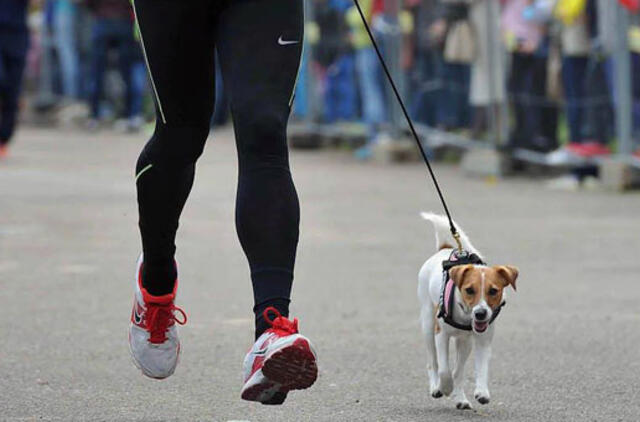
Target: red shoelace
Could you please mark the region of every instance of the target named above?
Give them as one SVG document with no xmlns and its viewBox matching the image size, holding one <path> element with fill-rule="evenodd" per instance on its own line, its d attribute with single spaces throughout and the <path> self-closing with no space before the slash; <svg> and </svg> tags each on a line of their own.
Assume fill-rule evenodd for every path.
<svg viewBox="0 0 640 422">
<path fill-rule="evenodd" d="M 186 313 L 180 308 L 171 303 L 165 305 L 152 303 L 147 304 L 146 319 L 147 328 L 150 333 L 149 343 L 158 344 L 164 343 L 167 340 L 166 333 L 169 327 L 174 321 L 180 325 L 186 324 L 187 320 Z M 182 317 L 182 319 L 177 318 L 175 312 L 178 312 Z"/>
<path fill-rule="evenodd" d="M 285 336 L 294 334 L 298 333 L 298 319 L 294 317 L 293 321 L 292 321 L 282 316 L 280 312 L 276 308 L 272 307 L 267 307 L 263 312 L 263 316 L 266 322 L 271 325 L 270 331 L 274 332 L 279 335 Z M 275 319 L 270 319 L 269 316 L 270 313 L 275 315 Z"/>
</svg>

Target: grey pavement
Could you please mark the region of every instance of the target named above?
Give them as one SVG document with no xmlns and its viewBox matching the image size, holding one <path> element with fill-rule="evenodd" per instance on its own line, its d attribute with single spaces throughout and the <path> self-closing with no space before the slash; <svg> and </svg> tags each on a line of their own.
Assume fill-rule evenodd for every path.
<svg viewBox="0 0 640 422">
<path fill-rule="evenodd" d="M 231 130 L 214 133 L 198 166 L 196 184 L 184 213 L 178 239 L 181 280 L 179 303 L 189 314 L 189 322 L 181 331 L 183 355 L 175 375 L 164 382 L 145 379 L 131 363 L 127 347 L 127 328 L 132 301 L 134 263 L 139 253 L 133 167 L 146 136 L 23 128 L 18 134 L 11 158 L 0 165 L 0 420 L 361 421 L 640 421 L 640 194 L 548 191 L 539 181 L 512 179 L 495 183 L 467 178 L 452 166 L 435 166 L 455 217 L 492 263 L 514 264 L 522 270 L 517 289 L 498 321 L 490 381 L 492 402 L 473 411 L 457 411 L 449 399 L 433 400 L 428 393 L 425 350 L 418 323 L 417 270 L 434 249 L 433 230 L 417 216 L 420 210 L 441 210 L 422 164 L 387 165 L 355 162 L 347 153 L 331 150 L 292 153 L 293 169 L 302 204 L 302 223 L 292 314 L 299 317 L 301 330 L 314 341 L 319 352 L 320 378 L 310 390 L 292 393 L 283 407 L 266 407 L 239 400 L 241 361 L 252 340 L 252 297 L 247 266 L 232 225 L 237 165 Z M 469 364 L 466 390 L 472 393 L 472 372 Z"/>
</svg>

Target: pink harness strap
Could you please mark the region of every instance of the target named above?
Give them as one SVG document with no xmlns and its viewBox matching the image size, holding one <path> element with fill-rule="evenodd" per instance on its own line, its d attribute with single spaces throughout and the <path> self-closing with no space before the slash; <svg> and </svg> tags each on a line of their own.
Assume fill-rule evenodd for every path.
<svg viewBox="0 0 640 422">
<path fill-rule="evenodd" d="M 444 308 L 446 315 L 451 315 L 450 310 L 450 303 L 451 303 L 450 299 L 455 285 L 452 279 L 450 277 L 446 283 L 444 294 Z M 458 261 L 458 257 L 457 257 L 454 252 L 451 256 L 449 260 L 452 262 Z"/>
<path fill-rule="evenodd" d="M 451 301 L 450 299 L 455 285 L 452 279 L 449 279 L 446 284 L 444 292 L 444 308 L 445 312 L 447 315 L 451 315 L 450 309 L 449 308 Z"/>
</svg>

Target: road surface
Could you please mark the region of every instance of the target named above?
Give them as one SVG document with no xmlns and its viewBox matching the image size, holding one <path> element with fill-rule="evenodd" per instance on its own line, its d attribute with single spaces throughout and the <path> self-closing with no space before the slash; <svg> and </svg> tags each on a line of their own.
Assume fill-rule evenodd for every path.
<svg viewBox="0 0 640 422">
<path fill-rule="evenodd" d="M 422 164 L 389 165 L 357 162 L 344 152 L 331 150 L 292 153 L 293 169 L 302 204 L 302 223 L 292 314 L 299 317 L 301 330 L 315 342 L 319 353 L 320 378 L 309 391 L 291 393 L 284 407 L 266 407 L 239 400 L 241 362 L 252 339 L 252 298 L 247 266 L 233 226 L 236 165 L 232 131 L 223 129 L 213 135 L 198 166 L 196 184 L 186 208 L 177 240 L 181 265 L 179 303 L 189 314 L 189 323 L 181 329 L 183 355 L 175 375 L 164 382 L 145 379 L 129 360 L 127 330 L 132 300 L 134 264 L 140 249 L 132 168 L 146 136 L 28 128 L 20 130 L 10 159 L 0 165 L 0 420 L 210 421 L 639 421 L 640 412 L 640 194 L 547 191 L 539 180 L 513 179 L 491 183 L 466 177 L 452 166 L 435 166 L 455 217 L 491 262 L 519 266 L 518 293 L 509 294 L 508 304 L 498 321 L 490 379 L 492 402 L 473 411 L 458 411 L 449 399 L 434 400 L 428 395 L 425 350 L 418 323 L 417 270 L 434 249 L 433 230 L 417 216 L 420 210 L 441 210 Z M 472 372 L 469 364 L 466 392 L 472 394 Z"/>
</svg>

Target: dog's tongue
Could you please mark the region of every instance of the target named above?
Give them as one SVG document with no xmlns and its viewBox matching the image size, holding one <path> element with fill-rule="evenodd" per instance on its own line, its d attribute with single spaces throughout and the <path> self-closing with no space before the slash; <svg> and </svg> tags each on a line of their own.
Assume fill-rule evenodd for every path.
<svg viewBox="0 0 640 422">
<path fill-rule="evenodd" d="M 488 322 L 478 322 L 474 321 L 474 327 L 476 331 L 480 332 L 484 332 L 486 329 L 488 325 Z"/>
</svg>

